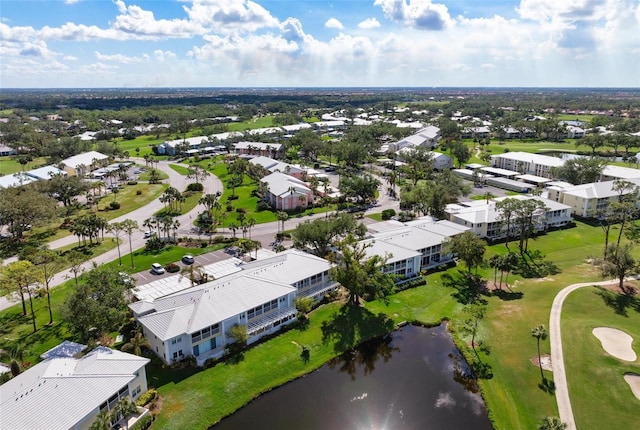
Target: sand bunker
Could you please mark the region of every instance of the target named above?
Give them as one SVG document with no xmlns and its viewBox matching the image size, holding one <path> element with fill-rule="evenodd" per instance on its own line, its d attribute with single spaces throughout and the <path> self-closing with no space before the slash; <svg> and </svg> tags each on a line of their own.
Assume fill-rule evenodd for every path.
<svg viewBox="0 0 640 430">
<path fill-rule="evenodd" d="M 636 398 L 640 399 L 640 375 L 639 375 L 632 373 L 629 373 L 625 374 L 624 379 L 629 385 L 632 391 Z"/>
<path fill-rule="evenodd" d="M 633 339 L 630 335 L 620 330 L 606 327 L 599 327 L 593 329 L 592 333 L 601 343 L 604 350 L 609 354 L 621 360 L 628 361 L 636 361 L 637 357 L 631 346 Z"/>
</svg>

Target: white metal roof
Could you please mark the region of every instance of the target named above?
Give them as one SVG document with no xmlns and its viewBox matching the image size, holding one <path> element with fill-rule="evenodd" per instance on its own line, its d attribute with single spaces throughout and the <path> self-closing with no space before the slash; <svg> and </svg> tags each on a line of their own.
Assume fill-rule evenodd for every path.
<svg viewBox="0 0 640 430">
<path fill-rule="evenodd" d="M 268 186 L 270 193 L 277 196 L 283 196 L 291 192 L 292 186 L 294 190 L 294 194 L 307 194 L 311 191 L 304 182 L 294 177 L 278 172 L 274 172 L 261 179 L 261 182 L 266 183 Z"/>
<path fill-rule="evenodd" d="M 62 161 L 62 163 L 70 167 L 76 168 L 81 165 L 89 166 L 93 164 L 93 159 L 99 160 L 103 160 L 108 158 L 108 156 L 103 154 L 96 151 L 90 151 L 85 153 L 79 154 L 68 158 Z"/>
<path fill-rule="evenodd" d="M 497 155 L 493 155 L 492 158 L 501 158 L 524 162 L 530 162 L 535 164 L 547 166 L 552 167 L 559 167 L 564 164 L 564 160 L 556 157 L 549 156 L 538 154 L 523 152 L 510 152 Z"/>
<path fill-rule="evenodd" d="M 148 359 L 106 348 L 100 347 L 80 359 L 70 358 L 50 358 L 39 363 L 0 386 L 1 427 L 14 430 L 51 429 L 67 429 L 72 428 L 136 377 L 136 373 L 148 363 Z"/>
<path fill-rule="evenodd" d="M 60 174 L 66 176 L 67 172 L 64 171 L 53 166 L 44 166 L 39 168 L 33 169 L 26 172 L 27 175 L 37 179 L 46 180 L 50 179 L 51 176 Z"/>
<path fill-rule="evenodd" d="M 0 177 L 0 188 L 4 188 L 15 187 L 25 185 L 36 181 L 36 179 L 27 175 L 22 172 L 12 174 Z"/>
<path fill-rule="evenodd" d="M 633 168 L 629 168 L 620 166 L 612 165 L 606 165 L 603 169 L 602 176 L 607 177 L 619 179 L 631 179 L 640 178 L 640 170 Z"/>
<path fill-rule="evenodd" d="M 321 258 L 296 250 L 292 249 L 281 253 L 240 266 L 242 271 L 215 280 L 162 298 L 132 303 L 130 307 L 137 315 L 149 314 L 139 317 L 139 321 L 159 338 L 165 340 L 184 333 L 189 333 L 219 322 L 276 298 L 295 292 L 294 283 L 330 269 L 331 263 Z"/>
</svg>

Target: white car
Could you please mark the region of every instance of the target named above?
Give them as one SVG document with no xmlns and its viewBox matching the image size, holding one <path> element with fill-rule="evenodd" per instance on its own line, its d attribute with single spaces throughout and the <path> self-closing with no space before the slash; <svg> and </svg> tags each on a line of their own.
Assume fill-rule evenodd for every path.
<svg viewBox="0 0 640 430">
<path fill-rule="evenodd" d="M 150 231 L 145 231 L 144 234 L 144 238 L 146 239 L 151 237 L 153 233 L 153 232 L 149 230 Z"/>
<path fill-rule="evenodd" d="M 165 273 L 165 269 L 164 268 L 161 264 L 157 263 L 153 263 L 151 266 L 151 273 L 160 275 Z"/>
</svg>

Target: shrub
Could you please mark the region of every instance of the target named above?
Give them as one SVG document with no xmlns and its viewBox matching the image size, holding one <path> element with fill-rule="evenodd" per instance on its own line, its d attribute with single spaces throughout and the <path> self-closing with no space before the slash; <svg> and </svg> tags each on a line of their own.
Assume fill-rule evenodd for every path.
<svg viewBox="0 0 640 430">
<path fill-rule="evenodd" d="M 235 210 L 237 213 L 241 213 L 246 214 L 247 212 L 248 211 L 244 208 L 237 208 Z"/>
<path fill-rule="evenodd" d="M 110 208 L 113 210 L 115 210 L 120 209 L 121 205 L 120 203 L 116 201 L 113 201 L 109 203 Z"/>
<path fill-rule="evenodd" d="M 228 202 L 229 201 L 236 200 L 240 197 L 237 195 L 231 195 L 227 197 Z"/>
<path fill-rule="evenodd" d="M 146 415 L 137 421 L 134 425 L 130 427 L 130 430 L 145 430 L 150 427 L 155 417 L 151 414 Z"/>
<path fill-rule="evenodd" d="M 142 190 L 137 190 L 136 193 L 136 195 L 142 195 Z"/>
<path fill-rule="evenodd" d="M 396 213 L 394 209 L 386 209 L 382 211 L 382 220 L 388 220 L 392 218 L 392 217 L 396 215 Z"/>
<path fill-rule="evenodd" d="M 180 271 L 180 266 L 174 263 L 168 263 L 168 264 L 164 266 L 165 270 L 170 273 L 175 273 Z"/>
<path fill-rule="evenodd" d="M 232 212 L 234 208 L 232 204 L 228 203 L 226 206 L 226 212 Z"/>
<path fill-rule="evenodd" d="M 195 192 L 199 191 L 203 191 L 204 187 L 202 183 L 190 183 L 189 185 L 188 183 L 186 190 L 189 191 Z"/>
<path fill-rule="evenodd" d="M 138 406 L 142 406 L 142 407 L 148 404 L 152 401 L 156 399 L 158 394 L 156 389 L 151 388 L 153 389 L 150 389 L 146 392 L 141 395 L 136 402 L 137 407 Z"/>
<path fill-rule="evenodd" d="M 146 243 L 145 248 L 147 251 L 152 251 L 161 250 L 164 246 L 164 242 L 155 235 L 148 239 Z"/>
<path fill-rule="evenodd" d="M 257 204 L 257 211 L 260 211 L 269 210 L 271 207 L 268 202 L 267 202 L 263 200 L 259 200 Z"/>
</svg>

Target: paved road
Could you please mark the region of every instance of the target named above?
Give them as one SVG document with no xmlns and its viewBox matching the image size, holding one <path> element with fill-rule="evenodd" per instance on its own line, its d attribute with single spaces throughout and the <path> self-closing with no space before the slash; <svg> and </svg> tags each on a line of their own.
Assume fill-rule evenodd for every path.
<svg viewBox="0 0 640 430">
<path fill-rule="evenodd" d="M 566 298 L 571 292 L 584 287 L 609 285 L 613 283 L 617 284 L 618 280 L 607 280 L 599 282 L 576 283 L 566 287 L 558 293 L 554 299 L 551 310 L 549 324 L 549 334 L 551 350 L 551 357 L 555 388 L 556 400 L 561 421 L 567 424 L 567 430 L 576 430 L 575 422 L 570 401 L 564 362 L 561 332 L 561 316 L 562 306 Z M 640 279 L 640 277 L 632 277 L 628 279 Z"/>
<path fill-rule="evenodd" d="M 143 222 L 165 206 L 156 198 L 148 204 L 111 221 L 122 221 L 126 219 L 136 220 L 141 228 Z M 188 184 L 194 181 L 178 173 L 168 165 L 177 163 L 165 161 L 158 162 L 158 168 L 169 175 L 169 184 L 180 190 L 184 190 Z M 89 270 L 94 263 L 99 265 L 118 259 L 118 250 L 115 248 L 100 255 L 94 257 L 82 266 L 82 270 Z M 196 206 L 192 211 L 177 218 L 181 225 L 180 236 L 183 230 L 188 232 L 198 213 L 202 211 L 201 207 Z M 213 175 L 208 175 L 203 182 L 204 193 L 214 193 L 223 191 L 222 182 Z M 77 237 L 70 235 L 48 243 L 50 248 L 54 249 L 77 243 Z M 64 270 L 53 277 L 49 287 L 54 287 L 74 277 L 71 270 Z M 142 230 L 134 233 L 132 237 L 132 248 L 136 250 L 145 246 L 144 234 Z M 5 309 L 16 303 L 17 299 L 9 300 L 5 297 L 0 297 L 0 310 Z M 122 237 L 121 252 L 126 255 L 129 251 L 128 237 Z M 14 261 L 15 257 L 4 260 L 4 264 Z M 143 159 L 132 158 L 137 162 L 144 163 Z M 105 237 L 111 237 L 107 233 Z"/>
<path fill-rule="evenodd" d="M 142 229 L 142 222 L 164 207 L 158 198 L 148 204 L 113 220 L 118 222 L 128 218 L 137 221 Z M 255 225 L 251 230 L 251 238 L 260 241 L 264 247 L 268 248 L 270 243 L 274 241 L 279 221 Z M 160 161 L 157 167 L 169 176 L 168 183 L 179 190 L 184 190 L 188 184 L 194 181 L 178 173 L 169 166 L 169 164 L 179 164 L 171 161 Z M 179 237 L 203 237 L 192 233 L 192 225 L 197 216 L 203 209 L 197 206 L 191 211 L 179 217 L 180 227 L 177 233 Z M 386 195 L 384 181 L 380 178 L 381 182 L 379 204 L 366 212 L 378 212 L 389 207 L 398 210 L 399 202 Z M 96 256 L 82 266 L 82 270 L 89 270 L 94 263 L 98 265 L 116 260 L 118 256 L 118 250 L 115 248 L 100 255 Z M 208 175 L 203 182 L 205 193 L 223 192 L 223 186 L 220 180 L 214 175 Z M 299 218 L 294 217 L 285 222 L 285 229 L 292 229 L 303 221 L 327 217 L 325 212 Z M 55 275 L 51 281 L 50 287 L 55 287 L 74 277 L 71 270 L 65 270 Z M 49 243 L 51 250 L 77 243 L 77 237 L 70 235 Z M 136 250 L 145 246 L 144 232 L 138 231 L 132 237 L 132 249 Z M 17 299 L 9 300 L 5 297 L 0 297 L 0 311 L 16 303 Z M 121 252 L 126 255 L 129 251 L 128 236 L 122 238 Z M 222 229 L 216 235 L 232 236 L 232 232 L 227 229 Z M 145 161 L 140 158 L 132 158 L 130 159 L 142 165 Z M 337 184 L 337 175 L 330 175 L 333 183 Z M 14 258 L 4 260 L 4 264 L 16 260 Z"/>
</svg>

